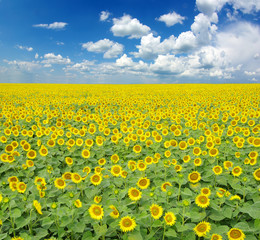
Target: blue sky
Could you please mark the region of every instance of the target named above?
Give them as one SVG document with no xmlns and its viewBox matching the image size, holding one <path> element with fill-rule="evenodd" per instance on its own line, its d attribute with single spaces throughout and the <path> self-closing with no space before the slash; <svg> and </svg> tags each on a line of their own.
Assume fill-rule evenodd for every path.
<svg viewBox="0 0 260 240">
<path fill-rule="evenodd" d="M 181 1 L 165 0 L 119 0 L 115 1 L 51 0 L 0 0 L 0 82 L 70 83 L 198 83 L 256 83 L 260 81 L 260 0 L 185 0 Z"/>
</svg>

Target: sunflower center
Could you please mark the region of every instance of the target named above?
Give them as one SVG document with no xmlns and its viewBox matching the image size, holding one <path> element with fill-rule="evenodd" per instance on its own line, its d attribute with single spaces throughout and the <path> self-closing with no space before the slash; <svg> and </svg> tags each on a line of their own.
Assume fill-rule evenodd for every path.
<svg viewBox="0 0 260 240">
<path fill-rule="evenodd" d="M 126 227 L 130 227 L 132 225 L 132 221 L 129 219 L 125 219 L 122 223 L 123 226 Z"/>
<path fill-rule="evenodd" d="M 155 216 L 159 214 L 159 209 L 157 207 L 153 207 L 151 211 L 154 216 L 155 214 Z"/>
<path fill-rule="evenodd" d="M 190 179 L 193 180 L 197 180 L 198 178 L 198 174 L 197 173 L 193 173 L 190 175 Z"/>
<path fill-rule="evenodd" d="M 171 215 L 167 215 L 166 217 L 166 221 L 169 222 L 173 221 L 172 220 L 172 216 Z"/>
<path fill-rule="evenodd" d="M 95 207 L 94 210 L 95 215 L 100 215 L 101 213 L 101 209 L 99 207 Z"/>
<path fill-rule="evenodd" d="M 230 232 L 230 236 L 235 239 L 239 239 L 241 236 L 242 235 L 240 231 L 238 230 L 233 230 Z"/>
<path fill-rule="evenodd" d="M 131 192 L 134 197 L 138 197 L 139 195 L 139 191 L 135 189 L 133 190 L 131 191 L 133 192 Z"/>
<path fill-rule="evenodd" d="M 61 179 L 59 180 L 57 181 L 59 182 L 57 182 L 59 186 L 63 186 L 64 185 L 64 181 Z"/>
<path fill-rule="evenodd" d="M 259 178 L 260 178 L 260 170 L 256 171 L 255 175 Z"/>
<path fill-rule="evenodd" d="M 145 179 L 143 179 L 139 181 L 139 185 L 144 186 L 146 186 L 147 182 L 147 180 Z"/>
<path fill-rule="evenodd" d="M 198 226 L 197 230 L 200 232 L 205 232 L 207 228 L 208 227 L 204 224 L 202 224 Z"/>
<path fill-rule="evenodd" d="M 202 195 L 199 199 L 200 202 L 203 203 L 207 203 L 207 197 L 203 196 Z"/>
<path fill-rule="evenodd" d="M 100 178 L 98 177 L 100 176 L 95 175 L 93 178 L 94 183 L 95 182 L 98 182 Z"/>
</svg>

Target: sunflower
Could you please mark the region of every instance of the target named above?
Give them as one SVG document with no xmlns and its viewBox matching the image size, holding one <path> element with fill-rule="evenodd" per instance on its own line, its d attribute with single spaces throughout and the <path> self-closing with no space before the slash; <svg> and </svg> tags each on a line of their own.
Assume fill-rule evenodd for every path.
<svg viewBox="0 0 260 240">
<path fill-rule="evenodd" d="M 139 145 L 136 145 L 133 147 L 133 151 L 136 153 L 140 153 L 142 149 L 143 148 Z"/>
<path fill-rule="evenodd" d="M 91 168 L 87 166 L 88 167 L 84 167 L 82 171 L 88 174 L 91 172 Z"/>
<path fill-rule="evenodd" d="M 19 182 L 17 185 L 17 191 L 20 193 L 24 193 L 27 187 L 27 185 L 23 182 Z"/>
<path fill-rule="evenodd" d="M 201 158 L 195 158 L 194 161 L 194 165 L 197 166 L 201 166 L 202 162 Z"/>
<path fill-rule="evenodd" d="M 82 157 L 86 159 L 90 157 L 90 151 L 86 149 L 85 148 L 82 152 Z"/>
<path fill-rule="evenodd" d="M 161 217 L 163 213 L 163 208 L 160 206 L 156 204 L 152 204 L 150 207 L 151 216 L 155 219 L 159 219 Z"/>
<path fill-rule="evenodd" d="M 213 148 L 209 150 L 209 155 L 213 157 L 217 156 L 219 152 L 218 149 L 214 148 Z"/>
<path fill-rule="evenodd" d="M 218 234 L 214 234 L 212 235 L 210 240 L 222 240 L 222 236 Z"/>
<path fill-rule="evenodd" d="M 179 143 L 179 147 L 181 150 L 185 150 L 187 148 L 188 144 L 184 141 L 180 141 Z"/>
<path fill-rule="evenodd" d="M 54 182 L 56 188 L 60 189 L 64 189 L 66 186 L 66 185 L 65 181 L 61 178 L 56 178 L 56 180 Z"/>
<path fill-rule="evenodd" d="M 202 237 L 206 236 L 207 232 L 209 232 L 211 230 L 211 226 L 209 222 L 201 221 L 203 222 L 201 222 L 198 224 L 196 226 L 193 230 L 194 230 L 196 234 L 200 237 Z"/>
<path fill-rule="evenodd" d="M 193 149 L 193 153 L 195 156 L 199 156 L 201 153 L 202 152 L 200 147 L 194 147 Z"/>
<path fill-rule="evenodd" d="M 164 219 L 166 223 L 166 225 L 167 225 L 171 226 L 175 224 L 176 220 L 176 217 L 173 212 L 168 212 L 166 213 L 165 214 Z"/>
<path fill-rule="evenodd" d="M 112 175 L 118 177 L 120 176 L 122 169 L 123 168 L 119 165 L 114 165 L 113 167 L 112 165 L 111 171 Z"/>
<path fill-rule="evenodd" d="M 182 166 L 180 165 L 175 165 L 174 170 L 175 168 L 176 172 L 180 172 L 182 170 Z"/>
<path fill-rule="evenodd" d="M 258 181 L 260 181 L 260 168 L 257 168 L 259 169 L 255 170 L 253 174 L 254 178 Z"/>
<path fill-rule="evenodd" d="M 73 159 L 70 157 L 66 157 L 65 160 L 67 164 L 67 165 L 71 166 L 73 163 Z"/>
<path fill-rule="evenodd" d="M 9 177 L 8 180 L 9 183 L 14 182 L 18 183 L 19 181 L 17 177 L 15 176 L 11 176 L 13 177 Z"/>
<path fill-rule="evenodd" d="M 260 138 L 254 138 L 253 142 L 252 142 L 254 147 L 259 147 L 260 145 Z"/>
<path fill-rule="evenodd" d="M 193 172 L 188 175 L 188 180 L 192 183 L 196 183 L 200 181 L 201 177 L 200 173 L 196 171 Z"/>
<path fill-rule="evenodd" d="M 209 206 L 210 202 L 210 199 L 205 195 L 201 194 L 197 196 L 195 200 L 195 202 L 197 205 L 198 206 L 202 208 L 207 208 Z"/>
<path fill-rule="evenodd" d="M 213 169 L 213 171 L 215 175 L 219 175 L 223 172 L 222 167 L 217 165 L 218 166 L 214 166 Z"/>
<path fill-rule="evenodd" d="M 231 168 L 233 166 L 233 162 L 229 161 L 224 161 L 223 165 L 226 170 L 230 170 L 228 169 Z"/>
<path fill-rule="evenodd" d="M 63 179 L 66 180 L 71 180 L 72 178 L 72 173 L 70 172 L 65 172 L 62 176 Z"/>
<path fill-rule="evenodd" d="M 141 199 L 142 195 L 142 192 L 140 191 L 136 188 L 130 188 L 128 192 L 128 194 L 129 198 L 133 201 L 137 201 Z"/>
<path fill-rule="evenodd" d="M 35 201 L 34 199 L 33 204 L 38 213 L 42 215 L 41 206 L 41 205 L 36 199 Z"/>
<path fill-rule="evenodd" d="M 42 145 L 39 151 L 40 155 L 43 156 L 47 156 L 48 154 L 48 149 L 44 146 Z"/>
<path fill-rule="evenodd" d="M 237 228 L 231 228 L 227 234 L 228 235 L 228 239 L 231 240 L 243 240 L 245 239 L 245 235 L 242 230 L 241 230 Z"/>
<path fill-rule="evenodd" d="M 98 164 L 101 166 L 103 166 L 106 162 L 105 158 L 102 158 L 98 160 Z"/>
<path fill-rule="evenodd" d="M 110 214 L 111 217 L 115 219 L 117 219 L 119 216 L 119 212 L 115 206 L 114 205 L 110 205 L 109 208 L 113 210 Z"/>
<path fill-rule="evenodd" d="M 82 177 L 77 173 L 72 173 L 71 176 L 71 180 L 75 183 L 80 183 L 82 181 Z"/>
<path fill-rule="evenodd" d="M 128 216 L 121 218 L 120 222 L 119 223 L 120 229 L 124 232 L 128 232 L 134 230 L 136 226 L 136 223 L 134 219 Z"/>
<path fill-rule="evenodd" d="M 95 196 L 94 198 L 94 202 L 98 204 L 99 203 L 101 202 L 102 198 L 101 196 Z"/>
<path fill-rule="evenodd" d="M 150 179 L 149 179 L 146 177 L 142 177 L 138 180 L 137 184 L 140 189 L 147 189 L 149 187 L 150 183 Z"/>
<path fill-rule="evenodd" d="M 0 204 L 2 202 L 3 198 L 1 192 L 0 195 Z"/>
<path fill-rule="evenodd" d="M 145 171 L 147 167 L 146 163 L 142 162 L 138 162 L 137 167 L 138 170 L 141 171 Z"/>
<path fill-rule="evenodd" d="M 237 177 L 241 175 L 242 173 L 242 168 L 239 166 L 237 166 L 233 168 L 232 173 L 233 176 L 237 176 Z"/>
<path fill-rule="evenodd" d="M 6 153 L 11 153 L 14 149 L 14 148 L 11 144 L 7 144 L 9 145 L 6 145 L 5 150 Z"/>
<path fill-rule="evenodd" d="M 206 196 L 210 196 L 211 194 L 211 190 L 208 188 L 206 187 L 201 189 L 201 194 L 205 195 Z"/>
<path fill-rule="evenodd" d="M 90 216 L 91 218 L 96 220 L 100 220 L 102 219 L 104 215 L 104 210 L 103 212 L 102 204 L 101 206 L 96 204 L 92 204 L 88 210 L 90 214 Z"/>
<path fill-rule="evenodd" d="M 80 199 L 78 199 L 74 201 L 74 205 L 78 208 L 81 208 L 82 206 L 82 201 L 81 203 Z"/>
<path fill-rule="evenodd" d="M 173 185 L 169 182 L 166 182 L 161 185 L 161 190 L 165 192 L 168 190 L 166 189 L 168 185 L 169 187 Z"/>
<path fill-rule="evenodd" d="M 33 167 L 34 166 L 34 162 L 31 160 L 26 160 L 26 165 L 29 167 Z"/>
<path fill-rule="evenodd" d="M 30 159 L 35 159 L 37 155 L 36 151 L 34 150 L 29 150 L 27 153 L 27 157 Z"/>
<path fill-rule="evenodd" d="M 96 186 L 100 184 L 102 180 L 102 176 L 98 174 L 95 174 L 91 176 L 90 180 L 92 184 Z"/>
</svg>

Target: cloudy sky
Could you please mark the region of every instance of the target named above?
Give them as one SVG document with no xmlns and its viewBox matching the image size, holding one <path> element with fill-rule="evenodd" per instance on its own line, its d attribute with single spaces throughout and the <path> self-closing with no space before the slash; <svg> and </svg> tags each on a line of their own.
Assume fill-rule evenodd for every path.
<svg viewBox="0 0 260 240">
<path fill-rule="evenodd" d="M 260 0 L 254 0 L 115 0 L 108 1 L 90 0 L 0 0 L 0 82 L 37 82 L 60 83 L 226 83 L 242 82 L 247 83 L 256 83 L 260 81 Z"/>
</svg>

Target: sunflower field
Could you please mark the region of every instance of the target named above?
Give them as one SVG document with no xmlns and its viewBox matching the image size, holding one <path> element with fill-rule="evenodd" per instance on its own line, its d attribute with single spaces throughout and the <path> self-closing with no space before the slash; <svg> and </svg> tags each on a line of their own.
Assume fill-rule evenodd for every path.
<svg viewBox="0 0 260 240">
<path fill-rule="evenodd" d="M 260 240 L 260 167 L 259 163 L 260 129 L 260 84 L 233 84 L 215 85 L 201 84 L 147 85 L 89 85 L 47 84 L 0 84 L 0 239 L 15 240 L 68 239 L 81 240 L 115 239 L 132 240 L 162 240 L 166 239 L 187 240 L 205 239 L 218 240 Z"/>
</svg>

